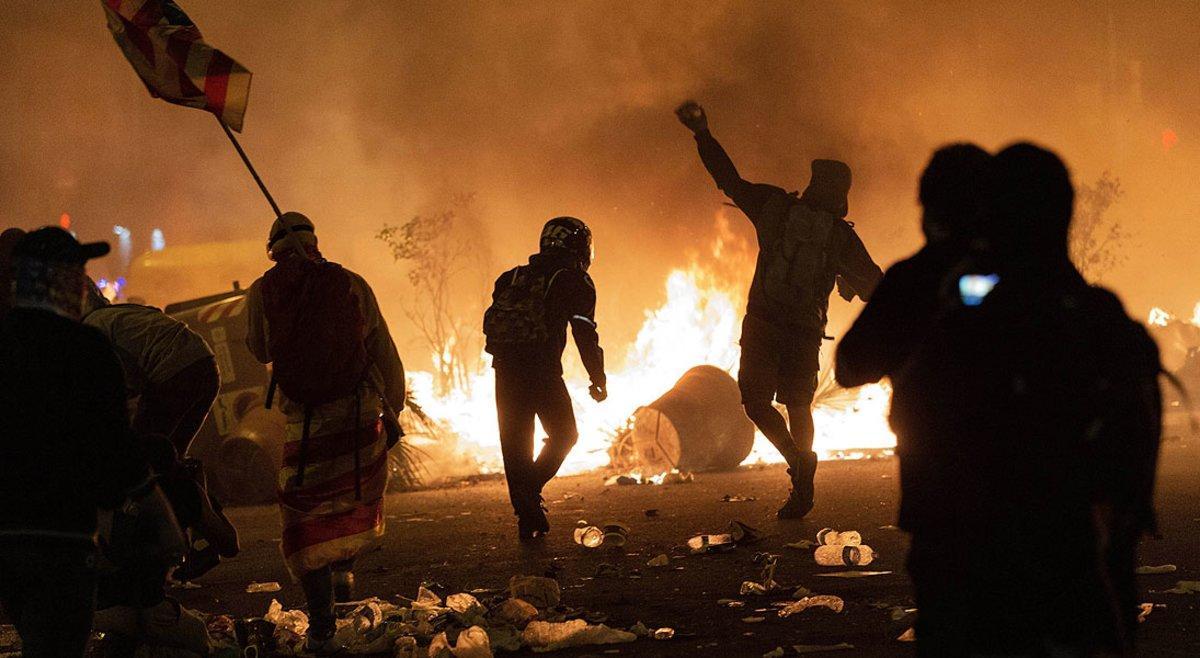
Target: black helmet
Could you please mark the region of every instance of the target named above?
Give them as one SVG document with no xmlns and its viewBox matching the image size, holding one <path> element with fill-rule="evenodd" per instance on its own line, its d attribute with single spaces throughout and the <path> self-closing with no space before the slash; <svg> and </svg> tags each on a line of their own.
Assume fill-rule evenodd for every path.
<svg viewBox="0 0 1200 658">
<path fill-rule="evenodd" d="M 564 252 L 577 261 L 583 270 L 587 270 L 592 261 L 593 255 L 592 235 L 590 229 L 582 220 L 567 216 L 552 218 L 545 224 L 541 234 L 540 243 L 540 252 L 545 253 Z"/>
</svg>

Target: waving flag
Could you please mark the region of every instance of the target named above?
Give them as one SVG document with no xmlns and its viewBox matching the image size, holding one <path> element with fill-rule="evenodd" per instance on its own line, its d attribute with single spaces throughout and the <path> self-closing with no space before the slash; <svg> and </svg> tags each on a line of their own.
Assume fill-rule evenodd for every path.
<svg viewBox="0 0 1200 658">
<path fill-rule="evenodd" d="M 100 0 L 107 14 L 109 28 L 121 49 L 152 95 L 172 103 L 206 110 L 216 115 L 225 125 L 240 133 L 248 100 L 251 73 L 227 55 L 205 43 L 197 27 L 173 0 Z"/>
</svg>

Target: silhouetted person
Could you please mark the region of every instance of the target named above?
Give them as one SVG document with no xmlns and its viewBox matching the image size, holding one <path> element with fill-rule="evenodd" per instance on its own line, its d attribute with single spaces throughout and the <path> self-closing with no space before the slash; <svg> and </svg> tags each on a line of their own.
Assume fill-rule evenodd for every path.
<svg viewBox="0 0 1200 658">
<path fill-rule="evenodd" d="M 759 251 L 740 342 L 741 352 L 738 381 L 746 414 L 787 460 L 792 483 L 791 495 L 778 513 L 779 518 L 803 518 L 813 508 L 813 483 L 818 457 L 812 450 L 814 431 L 811 409 L 818 380 L 819 354 L 827 320 L 828 298 L 837 280 L 839 294 L 848 301 L 857 296 L 868 300 L 882 274 L 847 220 L 851 171 L 845 163 L 833 160 L 813 160 L 811 182 L 800 197 L 775 186 L 748 182 L 740 176 L 731 159 L 711 134 L 703 108 L 689 101 L 675 111 L 681 122 L 693 131 L 703 163 L 719 187 L 749 218 L 756 229 Z M 787 406 L 789 423 L 771 404 L 774 399 Z"/>
<path fill-rule="evenodd" d="M 306 649 L 320 655 L 334 654 L 343 649 L 335 638 L 334 600 L 351 600 L 353 559 L 380 541 L 384 531 L 383 504 L 386 485 L 388 448 L 399 437 L 385 428 L 395 425 L 407 398 L 404 368 L 372 290 L 363 278 L 322 257 L 313 221 L 300 213 L 288 212 L 278 217 L 268 233 L 267 253 L 276 264 L 250 287 L 247 293 L 247 347 L 262 363 L 272 363 L 272 389 L 278 384 L 278 405 L 287 417 L 286 436 L 279 476 L 279 502 L 283 524 L 281 548 L 289 571 L 300 581 L 306 597 L 310 620 Z"/>
<path fill-rule="evenodd" d="M 988 248 L 972 254 L 953 270 L 935 320 L 900 370 L 892 407 L 892 423 L 903 447 L 903 478 L 920 486 L 905 486 L 905 527 L 913 534 L 909 562 L 919 609 L 917 636 L 921 655 L 1091 655 L 1131 650 L 1135 620 L 1134 553 L 1139 534 L 1153 527 L 1152 492 L 1161 426 L 1157 349 L 1142 327 L 1126 315 L 1118 299 L 1108 291 L 1089 286 L 1068 259 L 1067 241 L 1074 195 L 1066 168 L 1054 154 L 1026 143 L 1004 149 L 993 159 L 990 202 L 979 234 Z"/>
<path fill-rule="evenodd" d="M 935 319 L 949 271 L 963 260 L 972 241 L 977 239 L 984 205 L 991 156 L 975 144 L 954 144 L 938 149 L 920 178 L 919 199 L 922 206 L 922 229 L 927 242 L 916 254 L 889 267 L 862 312 L 841 340 L 837 350 L 835 373 L 839 386 L 852 388 L 894 376 Z"/>
<path fill-rule="evenodd" d="M 220 377 L 213 352 L 204 339 L 181 322 L 150 306 L 128 303 L 111 304 L 92 283 L 85 301 L 84 324 L 95 328 L 108 338 L 121 362 L 125 376 L 128 398 L 138 400 L 132 423 L 135 433 L 165 436 L 170 441 L 181 458 L 186 456 L 189 446 L 205 420 L 220 388 Z"/>
<path fill-rule="evenodd" d="M 81 244 L 65 230 L 51 226 L 30 232 L 13 245 L 13 306 L 0 322 L 0 397 L 6 406 L 0 416 L 0 602 L 22 638 L 22 654 L 29 658 L 82 656 L 91 625 L 96 595 L 96 537 L 98 510 L 135 509 L 156 520 L 151 531 L 155 556 L 180 556 L 184 545 L 170 510 L 137 453 L 129 431 L 121 367 L 104 337 L 79 322 L 87 279 L 84 262 L 109 252 L 106 242 Z"/>
<path fill-rule="evenodd" d="M 487 352 L 492 354 L 496 378 L 496 398 L 501 445 L 511 503 L 518 518 L 518 538 L 524 542 L 542 537 L 550 530 L 541 495 L 544 485 L 553 478 L 579 437 L 569 393 L 562 378 L 561 358 L 567 341 L 566 331 L 569 324 L 583 363 L 592 382 L 588 392 L 598 403 L 607 397 L 603 355 L 595 321 L 596 290 L 587 272 L 592 260 L 592 233 L 583 221 L 573 217 L 557 217 L 545 223 L 540 239 L 540 252 L 529 257 L 529 263 L 509 270 L 496 279 L 491 305 L 483 317 Z M 535 459 L 535 418 L 540 420 L 549 437 Z"/>
<path fill-rule="evenodd" d="M 16 244 L 25 234 L 24 230 L 17 228 L 7 228 L 0 235 L 0 319 L 11 305 L 12 289 L 12 251 Z"/>
</svg>

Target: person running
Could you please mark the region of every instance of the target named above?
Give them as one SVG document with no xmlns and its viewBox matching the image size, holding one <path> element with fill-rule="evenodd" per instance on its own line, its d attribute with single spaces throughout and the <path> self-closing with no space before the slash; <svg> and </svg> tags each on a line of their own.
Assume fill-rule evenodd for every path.
<svg viewBox="0 0 1200 658">
<path fill-rule="evenodd" d="M 759 250 L 740 341 L 741 353 L 738 381 L 746 414 L 786 460 L 793 489 L 777 514 L 780 519 L 801 519 L 813 509 L 817 454 L 812 450 L 814 435 L 812 406 L 818 382 L 819 354 L 827 320 L 828 300 L 836 281 L 839 293 L 847 302 L 857 297 L 868 301 L 882 273 L 847 220 L 851 170 L 843 161 L 819 159 L 812 161 L 812 177 L 803 194 L 797 195 L 775 186 L 749 182 L 741 177 L 729 156 L 710 132 L 705 110 L 690 100 L 675 110 L 680 121 L 693 132 L 702 162 L 720 188 L 754 224 Z M 773 399 L 787 407 L 787 420 L 772 404 Z"/>
<path fill-rule="evenodd" d="M 518 535 L 521 542 L 543 538 L 550 528 L 541 496 L 543 488 L 555 475 L 579 437 L 570 396 L 563 380 L 561 360 L 566 343 L 566 329 L 569 324 L 582 360 L 590 378 L 589 394 L 598 403 L 607 398 L 604 359 L 595 322 L 596 289 L 587 271 L 593 258 L 592 233 L 584 222 L 574 217 L 557 217 L 547 222 L 542 230 L 538 253 L 530 256 L 527 264 L 505 271 L 495 282 L 491 305 L 486 311 L 483 324 L 487 352 L 492 355 L 496 379 L 496 398 L 501 446 L 510 499 L 518 520 Z M 534 458 L 535 418 L 540 420 L 549 437 L 539 454 Z"/>
</svg>

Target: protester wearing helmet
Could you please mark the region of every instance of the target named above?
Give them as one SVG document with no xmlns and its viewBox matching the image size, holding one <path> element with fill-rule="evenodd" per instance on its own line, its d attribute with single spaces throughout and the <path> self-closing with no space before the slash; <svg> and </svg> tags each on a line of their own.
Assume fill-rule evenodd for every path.
<svg viewBox="0 0 1200 658">
<path fill-rule="evenodd" d="M 573 217 L 557 217 L 547 222 L 542 230 L 539 253 L 530 257 L 528 264 L 508 270 L 496 280 L 492 304 L 483 317 L 487 351 L 493 355 L 500 438 L 511 502 L 518 519 L 518 537 L 523 541 L 538 539 L 550 530 L 541 497 L 543 486 L 555 476 L 578 437 L 571 400 L 562 377 L 561 359 L 566 343 L 566 329 L 569 324 L 582 360 L 591 380 L 589 392 L 594 400 L 603 401 L 607 396 L 603 359 L 594 317 L 596 300 L 595 284 L 587 273 L 593 258 L 592 233 L 584 222 Z M 534 420 L 539 418 L 549 437 L 540 453 L 534 457 Z"/>
</svg>

